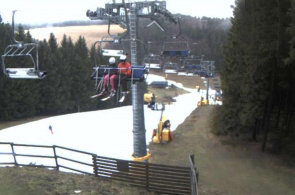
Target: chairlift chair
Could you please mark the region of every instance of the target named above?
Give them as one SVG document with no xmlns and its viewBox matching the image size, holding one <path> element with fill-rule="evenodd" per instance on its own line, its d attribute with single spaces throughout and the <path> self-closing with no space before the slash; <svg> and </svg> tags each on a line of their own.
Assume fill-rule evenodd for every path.
<svg viewBox="0 0 295 195">
<path fill-rule="evenodd" d="M 95 67 L 93 69 L 94 71 L 91 77 L 92 80 L 96 80 L 96 85 L 95 83 L 96 89 L 98 91 L 102 90 L 103 84 L 103 79 L 106 73 L 107 75 L 110 70 L 111 70 L 108 65 L 104 65 L 98 64 L 97 59 L 96 44 L 100 44 L 99 49 L 100 47 L 100 53 L 102 56 L 111 57 L 119 57 L 123 55 L 126 55 L 123 48 L 118 50 L 112 49 L 106 49 L 101 47 L 102 43 L 107 43 L 116 44 L 120 45 L 121 41 L 117 41 L 117 37 L 112 37 L 108 36 L 110 37 L 105 37 L 101 40 L 94 43 L 94 45 Z M 147 70 L 145 66 L 132 65 L 131 68 L 131 74 L 130 78 L 127 79 L 127 81 L 131 81 L 132 83 L 136 82 L 140 82 L 144 81 L 147 73 Z M 119 100 L 120 96 L 120 79 L 118 79 L 117 100 Z M 120 72 L 119 68 L 116 68 L 117 71 Z M 120 78 L 120 73 L 119 76 Z"/>
<path fill-rule="evenodd" d="M 19 79 L 42 79 L 46 76 L 47 72 L 39 70 L 38 51 L 38 45 L 35 43 L 25 43 L 18 41 L 15 40 L 14 33 L 14 16 L 16 11 L 13 11 L 12 24 L 13 36 L 13 40 L 15 44 L 8 45 L 5 49 L 4 53 L 1 57 L 2 61 L 2 66 L 3 72 L 8 78 Z M 25 68 L 21 66 L 16 66 L 15 64 L 8 66 L 7 65 L 5 61 L 9 58 L 14 59 L 17 57 L 20 58 L 24 60 L 28 58 L 31 64 L 31 67 L 27 67 Z"/>
<path fill-rule="evenodd" d="M 96 47 L 97 49 L 97 44 L 99 45 L 100 53 L 102 56 L 111 57 L 119 57 L 126 54 L 124 54 L 124 50 L 121 45 L 121 49 L 115 50 L 117 49 L 112 49 L 102 48 L 103 43 L 107 43 L 115 45 L 120 45 L 120 37 L 110 36 L 106 36 L 108 37 L 104 37 L 100 40 L 95 42 L 94 45 L 94 57 L 95 67 L 93 67 L 94 72 L 92 73 L 91 78 L 91 79 L 96 81 L 95 85 L 97 90 L 101 88 L 102 88 L 102 84 L 104 73 L 108 71 L 107 69 L 108 65 L 99 65 L 98 62 L 97 58 L 97 54 Z"/>
<path fill-rule="evenodd" d="M 158 70 L 162 68 L 161 65 L 161 60 L 159 55 L 150 54 L 149 56 L 148 54 L 148 56 L 144 58 L 143 63 L 147 68 L 152 69 L 158 69 Z"/>
<path fill-rule="evenodd" d="M 180 65 L 182 66 L 178 67 L 177 75 L 181 75 L 179 76 L 183 75 L 186 76 L 187 74 L 187 70 L 185 66 L 184 65 Z"/>
<path fill-rule="evenodd" d="M 166 73 L 170 73 L 174 74 L 178 73 L 178 64 L 174 62 L 166 62 L 163 66 L 163 72 Z"/>
<path fill-rule="evenodd" d="M 189 46 L 188 42 L 182 41 L 178 41 L 180 42 L 164 42 L 162 49 L 161 56 L 166 57 L 178 57 L 183 58 L 188 57 L 190 53 Z"/>
<path fill-rule="evenodd" d="M 202 65 L 201 67 L 202 62 L 202 58 L 186 58 L 183 60 L 182 67 L 182 71 L 186 73 L 186 75 L 192 75 L 197 74 L 195 73 L 199 71 L 202 70 Z"/>
</svg>

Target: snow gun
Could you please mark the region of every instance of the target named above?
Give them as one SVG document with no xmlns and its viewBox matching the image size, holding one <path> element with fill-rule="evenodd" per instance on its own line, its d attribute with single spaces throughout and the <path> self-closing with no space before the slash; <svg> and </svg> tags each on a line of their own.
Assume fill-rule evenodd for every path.
<svg viewBox="0 0 295 195">
<path fill-rule="evenodd" d="M 161 114 L 160 119 L 158 124 L 157 129 L 154 129 L 152 135 L 152 142 L 155 143 L 165 143 L 171 141 L 173 141 L 173 135 L 170 129 L 171 124 L 169 120 L 165 117 L 164 118 L 163 113 L 165 109 L 165 105 L 163 102 L 161 108 L 159 108 L 157 103 L 156 102 L 156 97 L 155 95 L 150 93 L 146 93 L 144 96 L 144 101 L 147 102 L 148 102 L 148 108 L 149 108 L 156 111 L 161 111 Z"/>
</svg>

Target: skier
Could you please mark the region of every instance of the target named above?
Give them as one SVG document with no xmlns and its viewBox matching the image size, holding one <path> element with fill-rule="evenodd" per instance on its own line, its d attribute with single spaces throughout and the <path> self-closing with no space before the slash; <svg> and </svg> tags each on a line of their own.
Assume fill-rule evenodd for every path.
<svg viewBox="0 0 295 195">
<path fill-rule="evenodd" d="M 104 76 L 103 85 L 103 89 L 101 93 L 100 93 L 101 95 L 106 93 L 107 91 L 106 87 L 108 83 L 108 81 L 110 81 L 111 89 L 111 96 L 114 96 L 116 92 L 117 69 L 116 60 L 114 57 L 111 57 L 109 60 L 109 69 L 106 70 L 106 75 Z"/>
<path fill-rule="evenodd" d="M 127 91 L 127 79 L 131 77 L 131 67 L 130 63 L 126 61 L 127 56 L 126 55 L 122 55 L 121 57 L 120 55 L 120 62 L 118 66 L 119 70 L 118 68 L 118 72 L 120 75 L 120 82 L 122 83 L 122 87 L 123 93 L 126 93 Z"/>
</svg>

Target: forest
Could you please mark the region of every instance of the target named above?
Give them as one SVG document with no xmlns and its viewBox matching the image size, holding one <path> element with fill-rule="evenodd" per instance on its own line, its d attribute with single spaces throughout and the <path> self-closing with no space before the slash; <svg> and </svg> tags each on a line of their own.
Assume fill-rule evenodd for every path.
<svg viewBox="0 0 295 195">
<path fill-rule="evenodd" d="M 181 34 L 180 39 L 188 41 L 191 45 L 191 54 L 199 56 L 203 55 L 206 60 L 214 60 L 221 80 L 221 84 L 223 105 L 216 108 L 214 119 L 214 133 L 220 135 L 229 135 L 237 137 L 244 135 L 248 136 L 251 141 L 261 141 L 263 151 L 267 147 L 266 143 L 270 141 L 273 151 L 278 153 L 285 152 L 294 155 L 295 133 L 294 115 L 295 105 L 295 68 L 294 64 L 295 54 L 295 0 L 236 0 L 233 10 L 234 17 L 227 19 L 181 16 Z M 93 101 L 88 98 L 95 93 L 94 83 L 90 78 L 93 66 L 93 48 L 87 48 L 86 41 L 87 37 L 81 37 L 74 44 L 71 38 L 65 35 L 61 43 L 57 43 L 54 34 L 50 34 L 50 40 L 36 40 L 31 36 L 29 31 L 25 33 L 23 26 L 19 24 L 15 39 L 27 42 L 38 41 L 40 69 L 48 70 L 48 76 L 42 80 L 12 80 L 5 77 L 1 69 L 0 82 L 0 121 L 14 120 L 29 117 L 55 115 L 101 109 L 115 105 L 103 104 L 98 101 Z M 154 53 L 159 51 L 164 40 L 168 40 L 170 36 L 177 32 L 178 26 L 168 26 L 168 33 L 163 33 L 155 26 L 148 30 L 140 28 L 139 37 L 147 46 L 149 41 L 153 41 L 148 49 Z M 12 24 L 3 23 L 0 16 L 0 53 L 3 54 L 5 47 L 12 43 Z M 146 26 L 150 21 L 143 20 L 141 26 Z"/>
<path fill-rule="evenodd" d="M 220 70 L 220 74 L 222 82 L 223 100 L 223 105 L 218 110 L 216 114 L 215 125 L 215 133 L 237 136 L 248 134 L 251 141 L 261 141 L 263 151 L 268 147 L 275 153 L 287 152 L 294 155 L 294 143 L 295 130 L 294 117 L 295 89 L 294 85 L 295 77 L 295 68 L 294 64 L 295 50 L 295 11 L 295 0 L 238 0 L 233 10 L 232 26 L 222 50 L 223 62 Z M 269 146 L 266 145 L 267 142 L 272 142 Z"/>
</svg>

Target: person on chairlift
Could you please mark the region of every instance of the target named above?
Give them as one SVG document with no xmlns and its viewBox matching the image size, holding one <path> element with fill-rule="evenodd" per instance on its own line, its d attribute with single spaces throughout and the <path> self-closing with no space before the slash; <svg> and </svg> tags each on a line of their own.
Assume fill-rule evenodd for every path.
<svg viewBox="0 0 295 195">
<path fill-rule="evenodd" d="M 121 84 L 122 82 L 122 87 L 123 93 L 126 93 L 127 91 L 127 80 L 130 76 L 131 78 L 131 67 L 130 63 L 126 61 L 127 56 L 126 55 L 122 55 L 121 57 L 120 55 L 120 62 L 118 66 L 118 72 L 120 80 Z"/>
<path fill-rule="evenodd" d="M 117 70 L 116 59 L 113 57 L 112 56 L 109 60 L 109 69 L 107 69 L 105 70 L 105 74 L 103 82 L 103 89 L 101 93 L 102 94 L 106 93 L 106 87 L 109 80 L 111 87 L 111 94 L 114 95 L 115 95 L 116 89 Z"/>
</svg>

